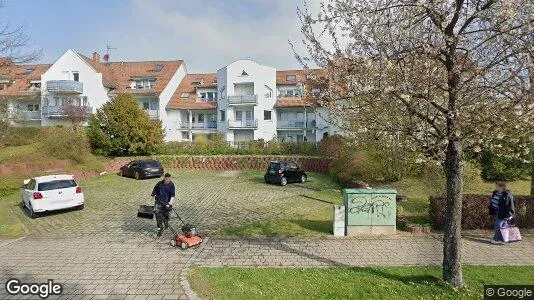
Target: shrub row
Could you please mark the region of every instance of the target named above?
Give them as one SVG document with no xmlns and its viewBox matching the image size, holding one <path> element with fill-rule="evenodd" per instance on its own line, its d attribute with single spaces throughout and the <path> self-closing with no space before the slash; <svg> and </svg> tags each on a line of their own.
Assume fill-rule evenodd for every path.
<svg viewBox="0 0 534 300">
<path fill-rule="evenodd" d="M 247 142 L 237 142 L 231 143 L 219 140 L 203 140 L 191 142 L 170 142 L 163 145 L 157 150 L 157 154 L 166 155 L 304 155 L 313 156 L 318 155 L 318 147 L 316 143 L 303 142 L 295 143 L 291 142 L 267 141 L 259 140 Z"/>
<path fill-rule="evenodd" d="M 162 162 L 165 167 L 170 168 L 205 169 L 206 170 L 264 170 L 270 161 L 283 161 L 287 160 L 296 162 L 302 168 L 307 171 L 321 173 L 329 173 L 330 160 L 325 158 L 297 156 L 254 156 L 236 155 L 234 156 L 159 156 L 151 157 Z M 121 166 L 133 158 L 116 158 L 106 166 L 106 170 L 110 172 L 117 172 Z"/>
<path fill-rule="evenodd" d="M 489 195 L 475 195 L 469 194 L 463 195 L 462 210 L 462 229 L 490 229 L 494 218 L 488 214 Z M 514 202 L 516 210 L 516 214 L 513 221 L 518 227 L 525 228 L 534 228 L 534 196 L 527 196 L 519 195 L 514 197 Z M 429 213 L 433 221 L 435 228 L 441 230 L 444 228 L 446 216 L 446 197 L 431 197 Z"/>
<path fill-rule="evenodd" d="M 0 147 L 9 146 L 18 146 L 27 145 L 35 142 L 35 137 L 38 136 L 42 129 L 38 127 L 10 127 L 8 123 L 0 121 Z"/>
</svg>

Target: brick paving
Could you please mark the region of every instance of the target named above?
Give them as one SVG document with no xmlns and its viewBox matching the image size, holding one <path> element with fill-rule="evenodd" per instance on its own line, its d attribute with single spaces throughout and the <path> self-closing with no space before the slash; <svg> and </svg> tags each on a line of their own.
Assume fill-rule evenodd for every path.
<svg viewBox="0 0 534 300">
<path fill-rule="evenodd" d="M 257 267 L 306 267 L 396 265 L 440 265 L 442 246 L 440 235 L 422 236 L 400 235 L 389 238 L 241 238 L 210 237 L 201 247 L 184 251 L 169 247 L 170 233 L 160 238 L 155 237 L 155 221 L 135 218 L 138 204 L 144 204 L 156 180 L 137 181 L 107 176 L 82 184 L 86 197 L 86 209 L 49 215 L 30 221 L 18 208 L 10 211 L 24 222 L 26 237 L 18 240 L 0 240 L 0 281 L 4 284 L 8 278 L 17 278 L 25 282 L 46 282 L 48 278 L 64 285 L 64 295 L 48 299 L 182 299 L 193 298 L 186 279 L 187 269 L 190 265 L 213 267 L 228 266 Z M 179 198 L 177 207 L 185 219 L 195 222 L 204 233 L 230 226 L 236 226 L 254 221 L 315 210 L 327 204 L 303 197 L 313 191 L 298 185 L 282 187 L 264 185 L 260 177 L 241 177 L 239 172 L 216 173 L 207 180 L 203 172 L 182 170 L 174 172 Z M 524 242 L 503 246 L 489 245 L 485 236 L 475 234 L 464 237 L 463 262 L 474 264 L 489 264 L 534 265 L 534 254 L 533 234 L 526 234 Z M 32 297 L 8 296 L 3 286 L 0 290 L 0 299 L 23 299 Z M 495 251 L 495 247 L 503 247 L 504 251 Z"/>
<path fill-rule="evenodd" d="M 401 266 L 405 265 L 418 266 L 441 265 L 442 261 L 442 236 L 435 234 L 422 236 L 400 235 L 389 237 L 365 238 L 336 238 L 330 237 L 320 238 L 316 237 L 304 238 L 249 238 L 245 239 L 231 238 L 212 238 L 200 249 L 200 253 L 194 260 L 195 264 L 207 267 L 235 266 L 242 267 L 291 267 L 366 266 Z M 463 237 L 462 260 L 465 264 L 482 265 L 534 265 L 534 234 L 526 234 L 522 242 L 496 246 L 489 243 L 487 237 L 480 235 L 471 235 L 467 234 Z"/>
</svg>

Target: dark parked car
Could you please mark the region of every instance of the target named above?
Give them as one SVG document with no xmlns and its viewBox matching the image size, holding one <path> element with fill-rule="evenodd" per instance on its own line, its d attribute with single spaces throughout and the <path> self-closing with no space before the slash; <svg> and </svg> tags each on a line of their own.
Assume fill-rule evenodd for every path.
<svg viewBox="0 0 534 300">
<path fill-rule="evenodd" d="M 293 182 L 305 183 L 307 179 L 307 175 L 305 171 L 299 168 L 297 164 L 293 162 L 270 162 L 264 177 L 265 183 L 277 183 L 284 186 L 288 183 Z"/>
<path fill-rule="evenodd" d="M 160 162 L 153 160 L 134 160 L 125 165 L 120 168 L 120 175 L 124 177 L 132 177 L 138 180 L 144 178 L 159 177 L 163 176 L 164 172 L 163 167 Z"/>
</svg>

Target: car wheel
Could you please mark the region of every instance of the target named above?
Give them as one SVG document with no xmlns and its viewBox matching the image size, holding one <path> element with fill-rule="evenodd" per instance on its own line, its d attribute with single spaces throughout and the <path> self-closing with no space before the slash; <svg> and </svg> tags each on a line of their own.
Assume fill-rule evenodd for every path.
<svg viewBox="0 0 534 300">
<path fill-rule="evenodd" d="M 265 183 L 268 184 L 271 182 L 266 178 L 264 178 Z"/>
<path fill-rule="evenodd" d="M 32 219 L 38 218 L 38 214 L 35 212 L 34 211 L 31 205 L 31 203 L 29 203 L 28 208 L 29 213 L 29 217 Z"/>
<path fill-rule="evenodd" d="M 304 175 L 301 175 L 300 179 L 300 183 L 305 183 L 307 179 L 307 176 L 303 174 Z"/>
<path fill-rule="evenodd" d="M 123 170 L 120 171 L 120 176 L 122 177 L 126 177 L 125 171 Z"/>
<path fill-rule="evenodd" d="M 77 206 L 77 210 L 83 210 L 84 208 L 84 204 Z"/>
<path fill-rule="evenodd" d="M 282 177 L 280 181 L 280 184 L 283 186 L 287 185 L 288 182 L 286 177 Z"/>
<path fill-rule="evenodd" d="M 140 180 L 141 178 L 140 173 L 139 172 L 135 172 L 134 176 L 136 180 Z"/>
<path fill-rule="evenodd" d="M 188 247 L 189 247 L 187 243 L 183 242 L 181 242 L 180 247 L 183 251 L 184 250 L 188 249 Z"/>
</svg>

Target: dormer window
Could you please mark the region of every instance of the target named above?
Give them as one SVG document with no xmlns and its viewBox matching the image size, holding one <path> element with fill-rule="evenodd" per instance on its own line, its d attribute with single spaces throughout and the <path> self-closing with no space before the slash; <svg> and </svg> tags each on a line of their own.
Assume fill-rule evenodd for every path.
<svg viewBox="0 0 534 300">
<path fill-rule="evenodd" d="M 217 78 L 214 78 L 213 83 L 216 84 L 217 84 Z"/>
<path fill-rule="evenodd" d="M 196 78 L 196 79 L 192 81 L 192 85 L 198 86 L 203 84 L 203 79 L 201 78 Z"/>
<path fill-rule="evenodd" d="M 8 88 L 12 83 L 12 81 L 10 80 L 0 80 L 0 90 L 4 90 Z"/>
<path fill-rule="evenodd" d="M 189 92 L 185 92 L 181 94 L 180 98 L 185 99 L 189 98 L 190 94 Z"/>
<path fill-rule="evenodd" d="M 316 80 L 317 76 L 314 74 L 307 74 L 306 79 L 309 80 Z"/>
<path fill-rule="evenodd" d="M 35 67 L 29 67 L 25 68 L 23 71 L 22 70 L 20 74 L 23 75 L 27 75 L 31 73 L 35 70 Z"/>
<path fill-rule="evenodd" d="M 33 80 L 35 81 L 30 81 L 30 89 L 40 89 L 41 87 L 41 82 L 37 80 Z"/>
<path fill-rule="evenodd" d="M 149 78 L 139 78 L 134 80 L 134 88 L 137 89 L 149 89 L 153 88 L 155 81 L 155 79 Z"/>
<path fill-rule="evenodd" d="M 296 82 L 296 75 L 289 75 L 286 77 L 286 81 L 289 82 Z"/>
</svg>

